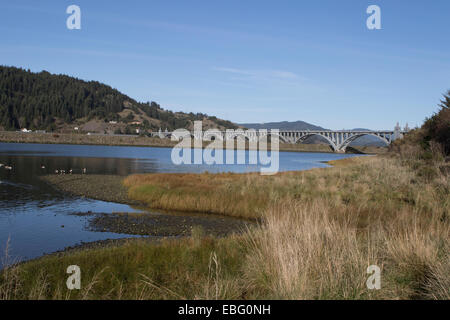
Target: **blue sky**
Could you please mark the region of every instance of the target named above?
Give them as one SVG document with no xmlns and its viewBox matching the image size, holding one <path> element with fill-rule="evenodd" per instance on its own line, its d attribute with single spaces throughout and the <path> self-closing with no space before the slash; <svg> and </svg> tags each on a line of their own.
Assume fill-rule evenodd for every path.
<svg viewBox="0 0 450 320">
<path fill-rule="evenodd" d="M 450 24 L 448 19 L 450 0 L 416 1 L 347 0 L 287 1 L 240 0 L 214 1 L 102 1 L 94 0 L 18 1 L 0 3 L 0 64 L 66 74 L 88 80 L 96 80 L 106 83 L 139 101 L 156 101 L 166 108 L 176 111 L 201 112 L 238 122 L 260 122 L 301 120 L 332 129 L 355 128 L 392 129 L 397 121 L 412 126 L 418 125 L 436 110 L 443 93 L 450 89 Z M 73 3 L 81 7 L 82 30 L 67 30 L 66 25 L 66 8 Z M 381 8 L 382 30 L 368 30 L 366 26 L 366 8 L 373 3 Z"/>
</svg>

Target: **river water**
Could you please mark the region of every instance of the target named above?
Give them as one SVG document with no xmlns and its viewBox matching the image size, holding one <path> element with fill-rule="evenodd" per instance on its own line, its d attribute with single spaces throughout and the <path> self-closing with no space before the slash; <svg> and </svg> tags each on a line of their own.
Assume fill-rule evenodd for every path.
<svg viewBox="0 0 450 320">
<path fill-rule="evenodd" d="M 259 171 L 261 165 L 174 165 L 171 160 L 171 148 L 68 145 L 0 143 L 0 257 L 4 255 L 5 249 L 8 242 L 10 259 L 17 261 L 29 259 L 60 250 L 70 246 L 92 241 L 130 237 L 130 235 L 89 231 L 86 227 L 86 217 L 75 216 L 71 213 L 91 211 L 107 213 L 118 212 L 138 212 L 143 210 L 126 205 L 83 198 L 60 193 L 38 179 L 39 175 L 54 174 L 55 170 L 71 170 L 75 173 L 80 173 L 83 167 L 87 169 L 87 174 L 114 174 L 124 176 L 134 173 L 173 172 L 242 172 Z M 280 171 L 305 170 L 317 167 L 326 167 L 325 161 L 340 159 L 355 156 L 347 154 L 315 153 L 279 152 Z M 7 170 L 4 166 L 11 166 L 13 170 Z"/>
</svg>

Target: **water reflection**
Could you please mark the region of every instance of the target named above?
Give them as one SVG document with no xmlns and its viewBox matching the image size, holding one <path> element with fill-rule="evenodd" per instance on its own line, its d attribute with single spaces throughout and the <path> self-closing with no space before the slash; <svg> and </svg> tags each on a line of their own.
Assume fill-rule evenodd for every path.
<svg viewBox="0 0 450 320">
<path fill-rule="evenodd" d="M 26 259 L 35 257 L 83 242 L 118 238 L 126 236 L 121 234 L 92 232 L 85 229 L 86 217 L 69 215 L 74 212 L 133 212 L 141 210 L 124 205 L 88 199 L 61 194 L 39 179 L 39 175 L 55 174 L 55 170 L 64 170 L 68 173 L 71 168 L 74 173 L 80 173 L 83 168 L 87 168 L 87 174 L 111 174 L 125 176 L 134 173 L 161 172 L 201 172 L 207 170 L 211 172 L 226 171 L 240 172 L 259 171 L 259 165 L 225 165 L 221 166 L 191 165 L 175 166 L 170 159 L 171 149 L 159 148 L 59 145 L 25 144 L 10 144 L 0 143 L 0 164 L 12 166 L 12 171 L 0 166 L 0 250 L 3 250 L 9 237 L 11 241 L 11 254 L 18 259 Z M 280 170 L 300 170 L 326 166 L 322 161 L 333 160 L 350 156 L 337 154 L 280 152 Z"/>
</svg>

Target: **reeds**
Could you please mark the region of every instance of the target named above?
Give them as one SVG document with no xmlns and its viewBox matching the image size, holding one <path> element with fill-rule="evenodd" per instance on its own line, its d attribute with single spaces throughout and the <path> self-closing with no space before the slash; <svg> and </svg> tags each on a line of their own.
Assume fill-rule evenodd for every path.
<svg viewBox="0 0 450 320">
<path fill-rule="evenodd" d="M 125 180 L 130 196 L 153 207 L 208 212 L 259 219 L 259 226 L 248 231 L 243 235 L 217 239 L 204 236 L 200 229 L 195 228 L 191 238 L 151 244 L 141 240 L 131 241 L 121 246 L 78 251 L 68 255 L 47 257 L 26 263 L 14 269 L 18 285 L 6 285 L 8 293 L 1 296 L 6 299 L 37 297 L 44 298 L 157 299 L 412 299 L 449 299 L 450 278 L 449 241 L 450 223 L 448 215 L 450 211 L 449 183 L 448 176 L 443 173 L 433 177 L 422 176 L 412 165 L 397 157 L 363 157 L 337 162 L 333 168 L 311 170 L 306 172 L 289 172 L 269 177 L 256 174 L 206 174 L 195 175 L 160 174 L 131 176 Z M 65 274 L 61 268 L 71 264 L 79 264 L 86 280 L 96 279 L 86 295 L 67 291 L 63 286 Z M 372 264 L 381 268 L 381 290 L 370 290 L 366 287 L 367 269 Z M 4 270 L 0 283 L 3 289 L 10 278 Z M 35 283 L 41 283 L 42 290 L 31 289 Z M 39 275 L 39 270 L 46 270 L 44 275 Z M 100 269 L 105 271 L 94 278 Z"/>
</svg>

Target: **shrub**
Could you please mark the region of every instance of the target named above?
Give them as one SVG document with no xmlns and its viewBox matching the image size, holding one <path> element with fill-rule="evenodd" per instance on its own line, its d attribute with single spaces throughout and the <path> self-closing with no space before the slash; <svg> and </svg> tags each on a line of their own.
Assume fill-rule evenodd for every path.
<svg viewBox="0 0 450 320">
<path fill-rule="evenodd" d="M 441 109 L 430 118 L 426 120 L 423 126 L 424 132 L 424 140 L 428 143 L 433 141 L 442 145 L 443 150 L 446 155 L 450 155 L 450 89 L 444 96 L 444 100 L 442 100 L 440 105 Z"/>
</svg>

